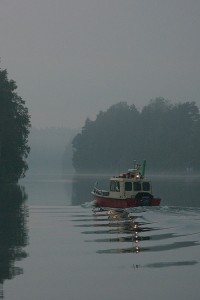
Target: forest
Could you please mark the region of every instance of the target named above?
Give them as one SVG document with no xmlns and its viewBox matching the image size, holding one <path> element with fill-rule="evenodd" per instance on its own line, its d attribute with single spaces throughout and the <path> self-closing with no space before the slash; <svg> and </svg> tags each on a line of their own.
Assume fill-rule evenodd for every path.
<svg viewBox="0 0 200 300">
<path fill-rule="evenodd" d="M 104 112 L 100 111 L 94 121 L 87 118 L 81 132 L 76 135 L 72 142 L 73 150 L 73 165 L 76 171 L 80 172 L 85 171 L 114 171 L 125 170 L 132 167 L 134 160 L 141 161 L 146 158 L 149 170 L 159 172 L 196 172 L 200 170 L 200 117 L 199 110 L 195 102 L 174 103 L 161 97 L 149 101 L 148 105 L 144 106 L 140 111 L 136 108 L 134 104 L 129 105 L 125 102 L 121 102 L 114 105 Z"/>
</svg>

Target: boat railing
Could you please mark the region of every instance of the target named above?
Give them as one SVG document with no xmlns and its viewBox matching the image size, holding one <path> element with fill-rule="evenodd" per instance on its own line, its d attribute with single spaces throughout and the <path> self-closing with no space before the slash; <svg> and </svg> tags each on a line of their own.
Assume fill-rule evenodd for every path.
<svg viewBox="0 0 200 300">
<path fill-rule="evenodd" d="M 105 196 L 109 196 L 109 191 L 105 190 L 102 190 L 95 187 L 93 190 L 94 193 L 98 195 Z"/>
</svg>

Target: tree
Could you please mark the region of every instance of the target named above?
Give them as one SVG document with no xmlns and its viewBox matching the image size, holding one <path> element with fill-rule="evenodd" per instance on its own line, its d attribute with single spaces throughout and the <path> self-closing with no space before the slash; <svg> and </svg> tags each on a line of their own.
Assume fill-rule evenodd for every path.
<svg viewBox="0 0 200 300">
<path fill-rule="evenodd" d="M 77 171 L 100 170 L 104 170 L 109 171 L 114 169 L 118 169 L 122 166 L 130 166 L 130 161 L 134 159 L 133 149 L 130 144 L 137 139 L 137 126 L 139 115 L 139 113 L 134 105 L 129 106 L 126 102 L 121 102 L 112 106 L 105 112 L 100 112 L 97 116 L 96 120 L 94 121 L 87 119 L 81 133 L 76 136 L 72 142 L 73 146 L 73 165 Z"/>
<path fill-rule="evenodd" d="M 30 116 L 27 108 L 25 105 L 25 101 L 14 91 L 18 88 L 14 80 L 9 80 L 7 74 L 7 70 L 0 69 L 0 183 L 14 183 L 18 182 L 19 178 L 25 176 L 25 173 L 28 168 L 26 161 L 30 149 L 28 145 L 28 137 L 30 125 Z"/>
<path fill-rule="evenodd" d="M 73 141 L 73 165 L 77 171 L 88 170 L 120 170 L 130 166 L 134 159 L 141 161 L 145 158 L 148 162 L 149 169 L 153 171 L 184 171 L 191 168 L 198 172 L 200 168 L 200 116 L 198 108 L 194 102 L 190 102 L 174 104 L 160 97 L 150 101 L 140 112 L 135 108 L 134 104 L 130 106 L 125 102 L 118 103 L 112 106 L 105 112 L 100 112 L 95 121 L 87 119 L 81 133 L 76 136 Z"/>
</svg>

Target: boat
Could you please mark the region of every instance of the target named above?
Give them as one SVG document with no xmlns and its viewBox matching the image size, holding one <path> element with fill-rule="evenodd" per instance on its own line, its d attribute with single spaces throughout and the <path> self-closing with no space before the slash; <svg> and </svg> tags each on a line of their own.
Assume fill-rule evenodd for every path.
<svg viewBox="0 0 200 300">
<path fill-rule="evenodd" d="M 94 188 L 92 192 L 91 192 L 94 198 L 95 207 L 99 207 L 102 208 L 106 207 L 123 209 L 126 208 L 144 206 L 159 206 L 161 201 L 160 197 L 155 197 L 152 193 L 152 186 L 151 181 L 146 179 L 145 176 L 146 160 L 141 164 L 134 163 L 134 169 L 128 169 L 128 172 L 122 173 L 117 176 L 112 176 L 110 179 L 110 188 L 108 192 L 108 190 L 98 189 L 96 184 Z"/>
</svg>

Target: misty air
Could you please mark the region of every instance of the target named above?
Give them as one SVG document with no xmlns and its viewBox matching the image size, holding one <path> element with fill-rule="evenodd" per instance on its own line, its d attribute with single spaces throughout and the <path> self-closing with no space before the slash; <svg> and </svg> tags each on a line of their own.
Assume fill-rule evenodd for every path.
<svg viewBox="0 0 200 300">
<path fill-rule="evenodd" d="M 59 299 L 106 300 L 115 300 L 139 298 L 145 300 L 196 299 L 199 291 L 200 235 L 200 154 L 200 41 L 199 37 L 200 19 L 200 5 L 199 1 L 129 0 L 39 0 L 1 1 L 0 10 L 0 207 L 0 299 L 11 300 Z"/>
</svg>

